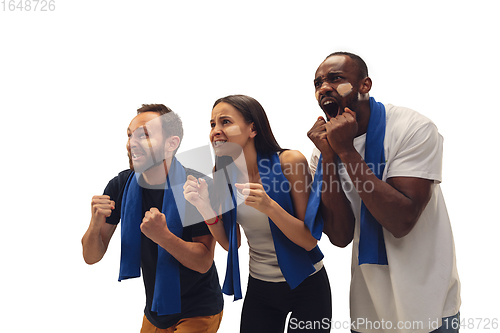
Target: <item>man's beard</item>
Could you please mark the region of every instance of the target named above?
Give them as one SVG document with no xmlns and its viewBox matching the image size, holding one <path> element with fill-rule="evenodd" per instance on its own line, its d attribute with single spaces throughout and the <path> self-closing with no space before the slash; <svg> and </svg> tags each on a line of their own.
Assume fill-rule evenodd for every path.
<svg viewBox="0 0 500 333">
<path fill-rule="evenodd" d="M 161 158 L 157 159 L 154 153 L 151 148 L 151 157 L 153 164 L 145 167 L 146 168 L 135 168 L 134 165 L 131 152 L 129 150 L 127 153 L 129 164 L 130 171 L 131 170 L 140 173 L 142 173 L 154 167 L 156 167 L 163 164 L 165 160 L 165 156 L 161 156 Z"/>
</svg>

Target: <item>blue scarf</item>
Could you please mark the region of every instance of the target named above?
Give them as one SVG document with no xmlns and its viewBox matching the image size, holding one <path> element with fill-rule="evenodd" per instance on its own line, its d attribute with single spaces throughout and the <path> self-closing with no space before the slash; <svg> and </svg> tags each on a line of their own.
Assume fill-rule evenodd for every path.
<svg viewBox="0 0 500 333">
<path fill-rule="evenodd" d="M 291 289 L 295 288 L 305 279 L 315 271 L 314 265 L 324 257 L 318 246 L 308 252 L 288 239 L 276 225 L 269 219 L 270 226 L 279 266 L 285 278 Z M 236 219 L 237 213 L 237 207 L 234 183 L 235 171 L 230 176 L 226 173 L 228 180 L 228 186 L 225 206 L 227 211 L 222 216 L 225 230 L 229 241 L 229 245 L 226 274 L 222 291 L 228 295 L 234 295 L 234 301 L 242 298 L 239 268 Z M 294 215 L 293 204 L 289 192 L 291 185 L 281 171 L 281 165 L 278 154 L 274 153 L 264 156 L 258 153 L 258 167 L 263 186 L 269 196 L 290 214 Z M 314 238 L 320 239 L 322 230 L 323 221 L 318 211 L 319 204 L 315 207 L 308 204 L 306 215 L 309 219 L 305 223 L 313 233 Z M 287 184 L 288 191 L 283 191 L 283 184 Z M 314 212 L 309 212 L 310 209 L 315 210 Z M 229 207 L 235 207 L 228 211 Z M 274 172 L 279 169 L 278 173 Z"/>
<path fill-rule="evenodd" d="M 360 216 L 360 233 L 358 261 L 359 265 L 366 264 L 371 264 L 388 265 L 386 250 L 382 227 L 376 220 L 362 201 Z M 384 104 L 375 101 L 374 98 L 370 97 L 370 117 L 366 136 L 365 157 L 365 161 L 379 179 L 381 179 L 384 171 L 385 165 L 384 143 L 386 124 L 386 114 Z"/>
<path fill-rule="evenodd" d="M 122 223 L 121 232 L 121 256 L 119 281 L 130 278 L 140 277 L 141 255 L 141 232 L 140 227 L 143 218 L 142 195 L 142 189 L 137 180 L 141 175 L 137 173 L 132 173 L 128 180 L 123 194 L 121 216 Z M 158 256 L 152 310 L 160 315 L 181 313 L 179 262 L 162 247 L 158 245 Z M 169 230 L 178 237 L 182 237 L 183 228 L 182 223 L 185 212 L 185 201 L 181 200 L 176 204 L 173 191 L 182 191 L 182 186 L 175 186 L 186 182 L 186 173 L 184 168 L 174 156 L 169 170 L 163 199 L 162 212 L 165 216 Z"/>
<path fill-rule="evenodd" d="M 322 160 L 322 156 L 320 156 L 314 177 L 311 185 L 311 189 L 306 210 L 305 220 L 304 222 L 311 232 L 312 235 L 318 240 L 320 240 L 323 230 L 324 222 L 320 213 L 320 209 L 323 180 Z"/>
</svg>

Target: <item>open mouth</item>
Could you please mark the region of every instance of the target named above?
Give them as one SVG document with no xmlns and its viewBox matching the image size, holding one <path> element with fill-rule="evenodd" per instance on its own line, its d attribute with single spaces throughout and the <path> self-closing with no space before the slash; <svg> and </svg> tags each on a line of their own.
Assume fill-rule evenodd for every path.
<svg viewBox="0 0 500 333">
<path fill-rule="evenodd" d="M 213 147 L 216 148 L 217 148 L 223 145 L 223 144 L 227 142 L 228 141 L 221 140 L 217 140 L 219 141 L 214 141 L 213 143 Z"/>
<path fill-rule="evenodd" d="M 145 155 L 141 152 L 137 151 L 132 151 L 131 154 L 133 160 L 137 160 L 141 158 L 141 157 Z"/>
<path fill-rule="evenodd" d="M 335 100 L 327 98 L 326 100 L 321 102 L 321 107 L 322 109 L 325 113 L 328 119 L 329 119 L 333 118 L 337 116 L 339 112 L 339 106 Z"/>
</svg>

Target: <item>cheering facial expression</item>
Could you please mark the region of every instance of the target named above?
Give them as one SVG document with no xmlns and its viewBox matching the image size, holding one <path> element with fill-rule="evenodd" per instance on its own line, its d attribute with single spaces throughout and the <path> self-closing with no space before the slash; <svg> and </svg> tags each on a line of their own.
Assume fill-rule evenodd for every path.
<svg viewBox="0 0 500 333">
<path fill-rule="evenodd" d="M 235 158 L 250 144 L 254 144 L 253 139 L 257 133 L 253 129 L 253 123 L 249 124 L 245 122 L 243 115 L 233 106 L 222 101 L 213 108 L 210 123 L 211 125 L 210 140 L 217 156 L 231 156 Z"/>
<path fill-rule="evenodd" d="M 328 58 L 320 65 L 316 72 L 314 81 L 315 89 L 315 95 L 319 105 L 324 112 L 328 119 L 333 118 L 339 114 L 343 113 L 345 107 L 352 107 L 354 103 L 358 100 L 358 91 L 357 86 L 359 83 L 359 73 L 354 62 L 349 56 L 337 55 Z"/>
<path fill-rule="evenodd" d="M 131 122 L 127 130 L 128 139 L 127 148 L 129 158 L 132 162 L 134 171 L 141 173 L 154 166 L 161 164 L 165 158 L 165 139 L 163 134 L 160 116 L 155 112 L 144 112 L 136 116 Z"/>
</svg>

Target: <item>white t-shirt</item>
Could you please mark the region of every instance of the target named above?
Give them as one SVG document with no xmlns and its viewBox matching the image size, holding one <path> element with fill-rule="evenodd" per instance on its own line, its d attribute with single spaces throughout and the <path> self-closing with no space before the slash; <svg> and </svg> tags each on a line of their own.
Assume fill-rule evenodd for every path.
<svg viewBox="0 0 500 333">
<path fill-rule="evenodd" d="M 339 176 L 356 218 L 352 257 L 350 302 L 352 329 L 359 332 L 399 332 L 403 333 L 418 332 L 431 332 L 441 325 L 441 318 L 457 314 L 461 303 L 460 294 L 460 283 L 456 266 L 454 242 L 450 223 L 440 185 L 441 180 L 443 139 L 436 127 L 429 119 L 410 109 L 386 104 L 386 130 L 384 145 L 386 164 L 382 181 L 394 177 L 414 177 L 433 180 L 432 195 L 430 200 L 412 231 L 404 237 L 397 239 L 388 230 L 383 229 L 388 261 L 389 265 L 358 264 L 358 253 L 360 230 L 360 215 L 361 201 L 343 165 L 338 165 Z M 365 134 L 354 139 L 355 149 L 364 157 L 366 138 Z M 315 148 L 311 161 L 311 169 L 315 172 L 320 152 Z"/>
</svg>

